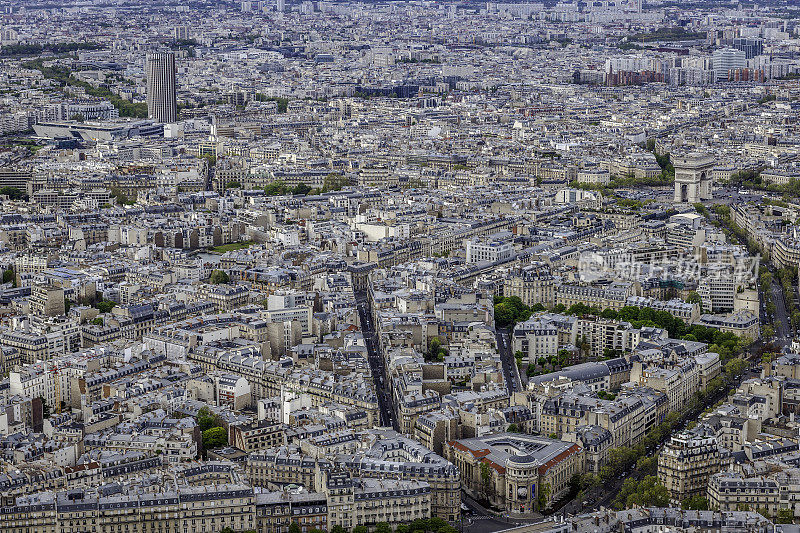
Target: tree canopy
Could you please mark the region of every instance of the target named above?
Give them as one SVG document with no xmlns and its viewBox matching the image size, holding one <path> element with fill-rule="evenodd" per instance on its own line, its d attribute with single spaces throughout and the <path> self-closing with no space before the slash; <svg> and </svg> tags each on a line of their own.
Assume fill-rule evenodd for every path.
<svg viewBox="0 0 800 533">
<path fill-rule="evenodd" d="M 620 509 L 629 508 L 635 505 L 646 507 L 647 506 L 666 507 L 669 503 L 669 493 L 667 489 L 659 483 L 657 477 L 653 475 L 649 475 L 638 481 L 632 478 L 626 479 L 621 489 L 614 502 L 616 508 Z"/>
<path fill-rule="evenodd" d="M 213 284 L 226 284 L 230 282 L 230 278 L 226 272 L 222 270 L 214 270 L 210 277 L 210 282 Z"/>
</svg>

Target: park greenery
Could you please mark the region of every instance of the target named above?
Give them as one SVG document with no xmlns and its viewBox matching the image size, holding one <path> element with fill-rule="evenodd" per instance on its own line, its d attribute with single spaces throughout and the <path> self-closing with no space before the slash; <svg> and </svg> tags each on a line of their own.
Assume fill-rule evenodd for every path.
<svg viewBox="0 0 800 533">
<path fill-rule="evenodd" d="M 0 195 L 8 196 L 10 200 L 28 200 L 28 194 L 21 190 L 17 188 L 8 186 L 3 186 L 5 187 L 0 188 Z"/>
<path fill-rule="evenodd" d="M 531 307 L 524 304 L 519 297 L 515 296 L 507 297 L 495 296 L 494 301 L 495 322 L 498 327 L 502 328 L 513 327 L 516 323 L 525 321 L 529 319 L 532 313 L 542 311 L 546 309 L 540 302 Z"/>
<path fill-rule="evenodd" d="M 215 284 L 226 284 L 230 282 L 230 278 L 226 272 L 222 270 L 213 270 L 209 279 L 210 283 Z"/>
<path fill-rule="evenodd" d="M 280 196 L 289 194 L 296 195 L 304 195 L 309 193 L 312 189 L 304 183 L 300 183 L 294 187 L 287 186 L 283 181 L 276 181 L 267 185 L 264 190 L 267 196 Z"/>
<path fill-rule="evenodd" d="M 126 193 L 119 188 L 114 186 L 109 187 L 110 192 L 110 196 L 114 198 L 118 204 L 123 205 L 131 205 L 135 204 L 135 199 L 131 199 Z"/>
<path fill-rule="evenodd" d="M 569 364 L 573 353 L 568 350 L 562 349 L 555 355 L 541 356 L 535 361 L 530 362 L 526 370 L 526 374 L 529 378 L 537 375 L 546 374 L 563 368 Z M 521 367 L 522 352 L 516 352 L 520 355 L 518 361 Z"/>
<path fill-rule="evenodd" d="M 651 139 L 644 143 L 641 147 L 653 153 L 662 172 L 654 176 L 635 176 L 630 174 L 623 176 L 612 175 L 608 184 L 599 184 L 581 183 L 574 181 L 570 183 L 571 187 L 587 190 L 600 191 L 604 196 L 617 198 L 617 204 L 624 208 L 639 209 L 646 203 L 626 198 L 617 197 L 615 190 L 626 188 L 634 188 L 646 186 L 664 186 L 674 184 L 675 170 L 669 153 L 659 154 L 655 152 L 655 141 Z"/>
<path fill-rule="evenodd" d="M 199 410 L 195 420 L 202 435 L 202 445 L 204 450 L 212 449 L 226 446 L 228 442 L 227 433 L 224 423 L 220 417 L 210 411 L 206 406 Z"/>
<path fill-rule="evenodd" d="M 750 344 L 751 339 L 741 338 L 730 332 L 724 332 L 714 328 L 698 325 L 690 325 L 666 311 L 657 311 L 648 307 L 626 306 L 619 310 L 609 309 L 604 310 L 578 302 L 567 309 L 563 304 L 556 304 L 550 311 L 575 316 L 599 316 L 606 319 L 627 321 L 635 328 L 650 327 L 665 329 L 670 337 L 690 341 L 697 341 L 709 344 L 709 351 L 718 353 L 723 362 L 730 358 L 733 354 Z M 495 323 L 499 328 L 511 327 L 518 322 L 525 322 L 535 312 L 544 311 L 545 307 L 538 303 L 531 307 L 525 305 L 517 296 L 507 297 L 495 297 Z"/>
<path fill-rule="evenodd" d="M 93 304 L 93 307 L 96 307 L 100 313 L 108 313 L 116 306 L 116 302 L 106 299 L 102 299 Z"/>
<path fill-rule="evenodd" d="M 281 97 L 269 97 L 261 93 L 257 93 L 255 96 L 255 100 L 259 102 L 264 102 L 271 101 L 276 102 L 277 108 L 277 112 L 282 114 L 287 112 L 288 108 L 288 99 Z"/>
<path fill-rule="evenodd" d="M 231 251 L 248 248 L 254 244 L 254 241 L 248 239 L 248 241 L 229 243 L 217 246 L 211 247 L 210 251 L 218 253 L 224 253 L 228 251 Z"/>
<path fill-rule="evenodd" d="M 438 337 L 434 337 L 429 344 L 428 350 L 424 353 L 424 357 L 425 361 L 430 362 L 432 361 L 437 362 L 442 362 L 448 354 L 448 350 L 441 346 L 441 342 Z"/>
<path fill-rule="evenodd" d="M 13 56 L 35 56 L 47 52 L 54 54 L 61 54 L 70 53 L 82 50 L 96 50 L 102 48 L 101 44 L 94 42 L 87 41 L 85 42 L 51 43 L 45 44 L 28 43 L 6 44 L 0 47 L 0 56 L 6 57 Z"/>
<path fill-rule="evenodd" d="M 119 111 L 119 115 L 123 117 L 143 118 L 147 118 L 147 103 L 134 103 L 115 94 L 107 87 L 103 86 L 96 87 L 87 82 L 77 79 L 68 67 L 55 65 L 45 66 L 43 59 L 39 58 L 34 60 L 23 63 L 23 67 L 35 70 L 39 70 L 44 77 L 55 81 L 62 87 L 69 86 L 83 88 L 87 95 L 107 99 Z"/>
<path fill-rule="evenodd" d="M 264 189 L 266 196 L 300 195 L 317 194 L 338 191 L 350 184 L 349 179 L 344 175 L 337 173 L 330 173 L 324 179 L 322 188 L 312 188 L 305 183 L 300 183 L 292 187 L 280 180 L 268 184 Z M 238 182 L 229 182 L 228 188 L 232 187 L 231 183 L 237 188 L 242 185 Z"/>
</svg>

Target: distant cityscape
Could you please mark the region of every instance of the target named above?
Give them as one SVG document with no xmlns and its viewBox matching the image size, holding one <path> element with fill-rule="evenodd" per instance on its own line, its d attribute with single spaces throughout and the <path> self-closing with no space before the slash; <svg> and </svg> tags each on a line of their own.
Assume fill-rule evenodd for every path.
<svg viewBox="0 0 800 533">
<path fill-rule="evenodd" d="M 546 2 L 255 0 L 0 0 L 0 533 L 800 533 L 800 3 L 784 1 L 563 0 Z"/>
</svg>

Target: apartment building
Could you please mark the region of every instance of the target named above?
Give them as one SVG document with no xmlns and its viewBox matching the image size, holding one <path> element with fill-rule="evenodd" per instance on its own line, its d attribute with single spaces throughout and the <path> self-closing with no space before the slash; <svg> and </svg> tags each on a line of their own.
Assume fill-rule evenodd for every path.
<svg viewBox="0 0 800 533">
<path fill-rule="evenodd" d="M 740 472 L 719 472 L 709 476 L 707 483 L 707 493 L 710 507 L 715 510 L 726 511 L 739 510 L 743 508 L 764 509 L 772 515 L 776 515 L 781 503 L 781 487 L 777 480 L 767 477 L 745 477 Z"/>
<path fill-rule="evenodd" d="M 539 319 L 533 318 L 533 319 L 517 324 L 514 328 L 512 336 L 512 348 L 514 352 L 521 352 L 523 355 L 523 361 L 530 362 L 534 362 L 540 357 L 545 357 L 556 355 L 559 349 L 559 334 L 558 330 L 554 324 L 545 318 Z"/>
<path fill-rule="evenodd" d="M 575 304 L 582 304 L 600 309 L 611 309 L 618 310 L 625 306 L 628 298 L 635 296 L 641 296 L 642 291 L 640 283 L 616 281 L 603 285 L 581 285 L 563 284 L 559 286 L 556 292 L 556 304 L 562 304 L 567 308 Z"/>
<path fill-rule="evenodd" d="M 669 410 L 678 410 L 689 402 L 692 396 L 699 390 L 702 382 L 701 375 L 701 367 L 694 358 L 690 357 L 679 361 L 649 364 L 638 361 L 634 362 L 631 371 L 631 382 L 664 392 L 669 400 Z M 707 364 L 702 368 L 708 368 L 708 372 L 713 372 L 714 365 Z"/>
<path fill-rule="evenodd" d="M 257 528 L 254 491 L 251 487 L 240 485 L 223 485 L 217 486 L 182 487 L 165 491 L 140 494 L 133 492 L 104 495 L 88 490 L 78 489 L 56 493 L 41 493 L 20 498 L 15 506 L 2 508 L 0 524 L 0 531 L 19 532 L 35 525 L 38 531 L 69 533 L 82 533 L 94 527 L 96 531 L 127 531 L 131 533 L 149 533 L 155 531 L 217 531 L 226 527 L 236 530 L 253 530 Z"/>
<path fill-rule="evenodd" d="M 667 444 L 663 447 L 658 456 L 658 481 L 665 486 L 669 492 L 672 500 L 678 502 L 693 496 L 704 496 L 708 488 L 709 478 L 721 469 L 721 456 L 716 437 L 712 434 L 706 434 L 703 429 L 696 432 L 684 432 L 673 436 Z"/>
<path fill-rule="evenodd" d="M 583 472 L 584 461 L 582 449 L 579 445 L 538 436 L 520 434 L 500 433 L 477 438 L 450 441 L 444 446 L 445 457 L 455 465 L 460 473 L 462 485 L 467 492 L 473 496 L 487 498 L 493 505 L 508 512 L 523 513 L 548 507 L 569 490 L 569 481 L 572 475 Z M 544 486 L 548 487 L 542 502 L 538 500 Z"/>
<path fill-rule="evenodd" d="M 506 276 L 503 282 L 503 295 L 507 297 L 518 296 L 525 305 L 532 306 L 539 303 L 549 308 L 555 305 L 555 280 L 547 266 L 542 264 L 533 264 L 511 270 Z"/>
</svg>

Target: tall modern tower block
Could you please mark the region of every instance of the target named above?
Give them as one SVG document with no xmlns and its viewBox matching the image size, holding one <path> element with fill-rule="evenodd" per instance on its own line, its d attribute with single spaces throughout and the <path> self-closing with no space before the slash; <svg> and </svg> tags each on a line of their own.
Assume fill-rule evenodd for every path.
<svg viewBox="0 0 800 533">
<path fill-rule="evenodd" d="M 176 84 L 175 54 L 171 52 L 148 53 L 146 63 L 147 87 L 147 98 L 148 116 L 158 122 L 165 123 L 175 123 L 177 119 Z"/>
</svg>

